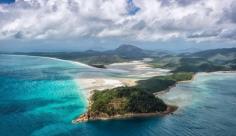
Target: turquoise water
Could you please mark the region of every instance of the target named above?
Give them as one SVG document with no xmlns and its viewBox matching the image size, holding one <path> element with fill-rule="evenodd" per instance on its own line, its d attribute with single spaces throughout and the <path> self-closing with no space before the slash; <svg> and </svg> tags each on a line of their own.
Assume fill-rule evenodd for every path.
<svg viewBox="0 0 236 136">
<path fill-rule="evenodd" d="M 64 133 L 76 127 L 75 125 L 71 125 L 71 120 L 86 110 L 86 102 L 79 88 L 69 73 L 78 72 L 83 71 L 84 68 L 74 64 L 62 61 L 58 61 L 46 58 L 19 56 L 2 56 L 0 58 L 0 121 L 0 136 L 13 136 L 42 135 L 52 135 Z"/>
<path fill-rule="evenodd" d="M 138 118 L 120 120 L 98 121 L 83 123 L 75 125 L 71 124 L 71 120 L 86 110 L 86 103 L 84 95 L 78 85 L 74 81 L 72 76 L 76 73 L 86 73 L 97 72 L 87 67 L 74 64 L 69 62 L 54 60 L 46 58 L 21 56 L 12 56 L 0 55 L 0 135 L 4 136 L 92 136 L 181 136 L 234 136 L 236 133 L 236 81 L 236 73 L 217 73 L 205 75 L 203 74 L 198 75 L 193 82 L 179 84 L 169 92 L 161 97 L 168 103 L 179 105 L 180 107 L 174 115 L 160 117 Z"/>
</svg>

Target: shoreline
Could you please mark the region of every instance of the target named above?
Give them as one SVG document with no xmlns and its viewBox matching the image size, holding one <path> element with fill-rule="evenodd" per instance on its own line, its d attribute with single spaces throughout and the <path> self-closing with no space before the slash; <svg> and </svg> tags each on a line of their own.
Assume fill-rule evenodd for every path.
<svg viewBox="0 0 236 136">
<path fill-rule="evenodd" d="M 3 55 L 14 56 L 23 56 L 32 57 L 36 57 L 48 59 L 59 61 L 66 62 L 73 64 L 82 66 L 90 68 L 98 69 L 98 68 L 85 64 L 77 61 L 69 60 L 61 59 L 53 57 L 40 56 L 26 55 L 18 54 L 20 55 L 16 54 L 18 55 L 14 54 L 5 54 Z"/>
<path fill-rule="evenodd" d="M 154 76 L 159 76 L 169 74 L 169 70 L 165 69 L 154 69 L 148 64 L 146 64 L 144 60 L 140 60 L 138 61 L 134 61 L 118 63 L 114 63 L 112 64 L 106 65 L 106 69 L 101 69 L 94 67 L 94 68 L 99 70 L 100 71 L 115 71 L 119 73 L 120 70 L 122 72 L 120 73 L 127 72 L 127 73 L 128 74 L 117 77 L 113 77 L 105 75 L 99 76 L 95 75 L 92 77 L 75 77 L 75 83 L 76 81 L 78 85 L 84 92 L 85 96 L 88 100 L 91 95 L 93 90 L 98 90 L 111 89 L 117 87 L 126 86 L 131 87 L 129 86 L 134 86 L 136 85 L 138 80 L 142 80 L 147 79 Z M 141 71 L 142 75 L 139 75 Z M 142 76 L 145 75 L 147 76 Z"/>
<path fill-rule="evenodd" d="M 191 79 L 190 80 L 178 81 L 173 85 L 169 86 L 168 88 L 158 92 L 153 93 L 155 96 L 162 95 L 165 93 L 169 92 L 172 88 L 176 87 L 177 84 L 181 83 L 185 83 L 192 82 L 195 78 L 198 73 L 194 73 Z"/>
<path fill-rule="evenodd" d="M 161 112 L 144 113 L 128 113 L 121 115 L 117 115 L 106 117 L 89 118 L 88 114 L 87 113 L 87 112 L 81 115 L 77 118 L 73 120 L 72 121 L 73 124 L 76 124 L 89 121 L 106 120 L 114 120 L 119 119 L 136 118 L 148 117 L 157 116 L 163 116 L 173 114 L 173 112 L 175 112 L 178 108 L 177 106 L 169 105 L 167 105 L 167 109 L 165 111 Z"/>
<path fill-rule="evenodd" d="M 94 90 L 101 90 L 110 89 L 118 87 L 127 86 L 134 86 L 138 80 L 138 79 L 125 78 L 121 78 L 103 77 L 97 77 L 93 78 L 78 78 L 74 79 L 77 84 L 78 84 L 79 88 L 81 88 L 83 90 L 84 94 L 88 101 L 92 95 Z"/>
<path fill-rule="evenodd" d="M 82 121 L 76 121 L 81 117 L 74 119 L 76 120 L 72 120 L 72 123 L 77 123 L 86 121 L 101 120 L 105 120 L 122 119 L 138 117 L 143 117 L 158 116 L 162 116 L 166 115 L 171 114 L 177 110 L 179 108 L 176 106 L 172 106 L 167 104 L 168 108 L 167 110 L 163 112 L 153 113 L 128 113 L 123 115 L 119 115 L 113 116 L 106 118 L 90 119 Z M 153 94 L 156 95 L 163 94 L 170 91 L 173 88 L 179 83 L 192 82 L 195 78 L 198 75 L 202 75 L 215 74 L 234 73 L 236 72 L 236 71 L 214 71 L 212 72 L 198 72 L 194 73 L 193 77 L 191 80 L 179 81 L 174 84 L 175 85 L 170 86 L 166 89 L 155 93 Z M 39 56 L 21 55 L 10 55 L 13 56 L 21 56 L 34 57 L 45 58 L 60 61 L 71 63 L 77 65 L 95 69 L 99 69 L 76 61 L 65 60 L 56 58 Z M 132 82 L 134 83 L 139 79 L 136 79 L 136 81 L 132 81 L 135 79 L 125 78 L 113 78 L 111 79 L 113 80 L 120 81 L 120 83 L 116 82 L 115 83 L 111 85 L 112 87 L 113 88 L 118 86 L 114 86 L 114 84 L 124 86 L 128 86 L 133 83 L 129 83 Z M 85 89 L 81 92 L 87 97 L 88 97 L 92 94 L 95 87 L 91 88 L 90 88 L 90 91 L 88 91 L 89 89 Z M 112 78 L 107 77 L 105 77 L 102 79 L 106 81 L 103 82 L 110 82 L 108 81 Z M 99 87 L 104 87 L 100 90 L 107 89 L 108 89 L 107 86 L 100 85 L 102 86 Z M 102 80 L 98 78 L 94 80 Z M 126 62 L 127 65 L 130 62 Z M 81 82 L 77 80 L 76 80 L 76 82 Z M 123 82 L 120 80 L 123 79 Z M 82 116 L 84 115 L 83 113 Z M 93 77 L 92 79 L 94 79 Z M 111 81 L 110 83 L 112 83 Z M 88 100 L 87 98 L 86 100 Z"/>
<path fill-rule="evenodd" d="M 107 117 L 100 117 L 92 119 L 89 118 L 87 113 L 89 110 L 90 105 L 88 106 L 87 112 L 81 115 L 72 121 L 73 124 L 84 122 L 98 120 L 108 120 L 119 119 L 123 119 L 137 117 L 141 117 L 158 116 L 162 116 L 166 115 L 171 114 L 177 110 L 178 108 L 178 106 L 175 106 L 167 104 L 167 110 L 163 112 L 151 113 L 129 113 L 122 115 L 118 115 Z M 195 79 L 197 75 L 207 73 L 205 74 L 216 73 L 229 73 L 236 72 L 236 71 L 215 71 L 213 72 L 200 72 L 194 73 L 191 79 L 190 80 L 180 81 L 176 82 L 174 85 L 170 86 L 166 89 L 165 90 L 154 93 L 152 93 L 156 96 L 163 94 L 168 92 L 179 83 L 182 83 L 191 82 Z M 114 79 L 121 82 L 120 86 L 126 86 L 123 81 L 123 84 L 120 79 L 123 79 L 121 78 L 118 78 Z M 102 87 L 104 88 L 100 90 L 107 89 L 118 87 L 113 85 L 109 88 L 108 88 L 105 86 Z M 91 88 L 90 92 L 90 96 L 91 96 L 93 91 Z M 108 78 L 104 80 L 108 80 L 113 78 L 108 77 Z M 88 98 L 89 104 L 90 104 L 90 100 Z M 129 78 L 125 78 L 126 80 L 128 79 L 129 81 Z M 137 78 L 135 82 L 139 80 Z M 97 80 L 99 80 L 98 78 Z"/>
<path fill-rule="evenodd" d="M 236 71 L 215 71 L 211 72 L 200 72 L 194 73 L 192 79 L 183 81 L 179 81 L 177 82 L 173 85 L 168 87 L 167 89 L 154 93 L 155 96 L 161 95 L 168 92 L 173 88 L 176 87 L 177 84 L 181 83 L 185 83 L 192 82 L 194 79 L 195 81 L 196 76 L 201 75 L 216 74 L 232 73 L 236 73 Z"/>
<path fill-rule="evenodd" d="M 168 69 L 156 68 L 152 68 L 150 64 L 146 63 L 146 61 L 144 60 L 136 60 L 134 61 L 118 63 L 114 63 L 107 65 L 106 66 L 107 70 L 118 70 L 125 71 L 127 74 L 126 78 L 127 77 L 131 78 L 133 77 L 137 77 L 141 79 L 149 78 L 155 76 L 161 76 L 166 75 L 170 73 L 170 70 Z"/>
<path fill-rule="evenodd" d="M 154 95 L 164 94 L 164 93 L 168 92 L 173 88 L 179 83 L 181 83 L 190 82 L 194 80 L 197 75 L 203 75 L 214 74 L 235 73 L 236 71 L 213 71 L 211 72 L 198 72 L 194 73 L 193 77 L 191 80 L 181 81 L 176 82 L 174 85 L 168 87 L 167 89 L 154 93 Z M 151 116 L 164 115 L 169 114 L 177 110 L 177 106 L 174 111 L 173 109 L 172 112 L 168 111 L 169 110 L 165 111 L 168 113 L 140 113 L 120 115 L 109 118 L 104 118 L 104 120 L 109 119 L 120 119 L 125 118 L 140 117 Z M 137 78 L 135 82 L 134 80 L 136 79 L 124 78 L 113 78 L 112 80 L 120 81 L 119 83 L 117 82 L 110 82 L 111 88 L 113 88 L 119 86 L 128 86 L 135 83 L 138 79 Z M 87 65 L 86 64 L 75 61 L 59 59 L 57 58 L 40 56 L 22 55 L 18 55 L 6 54 L 4 55 L 15 56 L 21 56 L 34 57 L 45 58 L 60 61 L 71 63 L 77 65 L 95 69 L 99 69 L 98 68 Z M 84 93 L 85 96 L 88 97 L 92 94 L 95 87 L 89 89 L 85 89 L 82 93 Z M 105 83 L 111 81 L 109 77 L 104 77 Z M 99 87 L 104 87 L 100 90 L 107 89 L 108 89 L 107 86 L 100 85 L 102 86 Z M 145 66 L 138 67 L 138 69 L 136 68 L 137 70 L 141 69 L 144 67 L 148 66 L 144 64 Z M 129 62 L 124 62 L 127 64 L 129 64 Z M 97 78 L 96 80 L 102 80 L 98 78 Z M 81 82 L 77 80 L 76 78 L 76 82 Z M 120 80 L 123 79 L 123 81 Z M 81 85 L 80 83 L 79 85 Z M 115 87 L 114 85 L 115 83 Z M 169 104 L 168 106 L 170 106 Z"/>
</svg>

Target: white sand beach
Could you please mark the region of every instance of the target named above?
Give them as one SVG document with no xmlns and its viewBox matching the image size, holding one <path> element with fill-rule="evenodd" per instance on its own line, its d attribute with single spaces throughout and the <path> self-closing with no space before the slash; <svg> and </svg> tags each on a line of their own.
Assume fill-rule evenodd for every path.
<svg viewBox="0 0 236 136">
<path fill-rule="evenodd" d="M 92 94 L 93 89 L 94 90 L 98 90 L 111 89 L 116 87 L 127 86 L 134 86 L 137 79 L 121 78 L 103 77 L 95 77 L 93 78 L 80 78 L 76 79 L 76 81 L 79 85 L 80 88 L 85 91 L 85 94 L 88 99 Z"/>
<path fill-rule="evenodd" d="M 169 70 L 165 69 L 159 69 L 153 68 L 148 64 L 144 62 L 146 61 L 141 60 L 139 61 L 135 61 L 120 63 L 116 63 L 105 66 L 108 68 L 106 69 L 98 69 L 98 73 L 93 73 L 93 75 L 87 76 L 81 76 L 75 79 L 81 89 L 85 91 L 85 94 L 88 99 L 91 95 L 93 90 L 100 90 L 109 89 L 122 86 L 134 86 L 136 85 L 136 81 L 149 78 L 155 76 L 157 76 L 169 74 Z M 111 76 L 104 74 L 107 72 L 115 72 L 117 76 Z"/>
<path fill-rule="evenodd" d="M 156 68 L 150 67 L 152 66 L 146 63 L 146 59 L 138 61 L 125 62 L 123 63 L 115 63 L 105 66 L 110 70 L 118 70 L 127 72 L 127 77 L 131 77 L 142 78 L 149 78 L 149 77 L 165 75 L 169 74 L 170 70 L 166 69 Z"/>
</svg>

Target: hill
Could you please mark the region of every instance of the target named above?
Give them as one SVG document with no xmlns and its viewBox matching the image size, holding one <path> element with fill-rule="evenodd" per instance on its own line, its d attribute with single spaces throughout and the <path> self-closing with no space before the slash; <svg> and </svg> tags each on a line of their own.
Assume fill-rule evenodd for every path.
<svg viewBox="0 0 236 136">
<path fill-rule="evenodd" d="M 144 80 L 140 80 L 138 81 L 136 86 L 135 87 L 139 88 L 146 91 L 153 93 L 165 90 L 176 84 L 176 83 L 180 81 L 185 81 L 193 79 L 194 73 L 188 72 L 178 72 L 171 75 L 163 76 L 158 76 L 154 77 Z"/>
<path fill-rule="evenodd" d="M 221 54 L 219 55 L 228 56 L 232 56 L 236 57 L 236 48 L 223 48 L 219 49 L 215 49 L 203 51 L 197 52 L 192 54 L 193 56 L 204 57 L 208 58 Z"/>
<path fill-rule="evenodd" d="M 83 122 L 85 121 L 94 120 L 111 119 L 118 118 L 137 117 L 144 116 L 163 115 L 168 114 L 173 112 L 178 108 L 175 106 L 171 106 L 166 104 L 160 99 L 153 94 L 136 87 L 118 87 L 116 88 L 103 90 L 103 91 L 95 91 L 90 100 L 90 105 L 87 112 L 78 117 L 77 119 L 73 120 L 73 123 Z"/>
<path fill-rule="evenodd" d="M 147 57 L 149 57 L 151 53 L 151 51 L 147 51 L 132 45 L 122 45 L 117 48 L 113 50 L 103 51 L 102 52 L 100 51 L 89 50 L 82 52 L 40 52 L 20 53 L 15 53 L 13 54 L 25 55 L 40 56 L 53 57 L 61 59 L 69 60 L 78 61 L 91 65 L 102 65 L 109 64 L 117 62 L 123 62 L 133 60 L 138 60 Z"/>
<path fill-rule="evenodd" d="M 149 63 L 155 67 L 167 68 L 171 69 L 176 72 L 204 72 L 221 71 L 236 70 L 236 48 L 227 48 L 225 49 L 217 49 L 202 51 L 194 53 L 175 55 L 170 55 L 153 59 L 153 61 Z"/>
<path fill-rule="evenodd" d="M 148 53 L 149 52 L 142 49 L 132 45 L 122 45 L 120 46 L 112 52 L 118 56 L 122 57 L 120 58 L 133 59 L 137 59 L 144 58 L 149 56 Z"/>
</svg>

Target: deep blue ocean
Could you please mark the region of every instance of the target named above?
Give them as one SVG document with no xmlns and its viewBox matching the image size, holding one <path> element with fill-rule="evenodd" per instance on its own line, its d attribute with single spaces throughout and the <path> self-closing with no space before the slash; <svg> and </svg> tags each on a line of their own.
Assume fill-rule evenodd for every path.
<svg viewBox="0 0 236 136">
<path fill-rule="evenodd" d="M 72 63 L 68 61 L 61 61 L 48 58 L 23 56 L 0 55 L 0 136 L 236 136 L 236 73 L 222 73 L 200 74 L 195 77 L 194 81 L 190 82 L 180 83 L 168 92 L 160 97 L 168 103 L 178 105 L 180 108 L 172 115 L 161 117 L 135 118 L 120 120 L 98 121 L 93 121 L 85 123 L 73 124 L 71 122 L 74 118 L 86 111 L 87 104 L 83 92 L 73 78 L 74 73 L 86 73 L 97 72 L 85 66 Z"/>
</svg>

